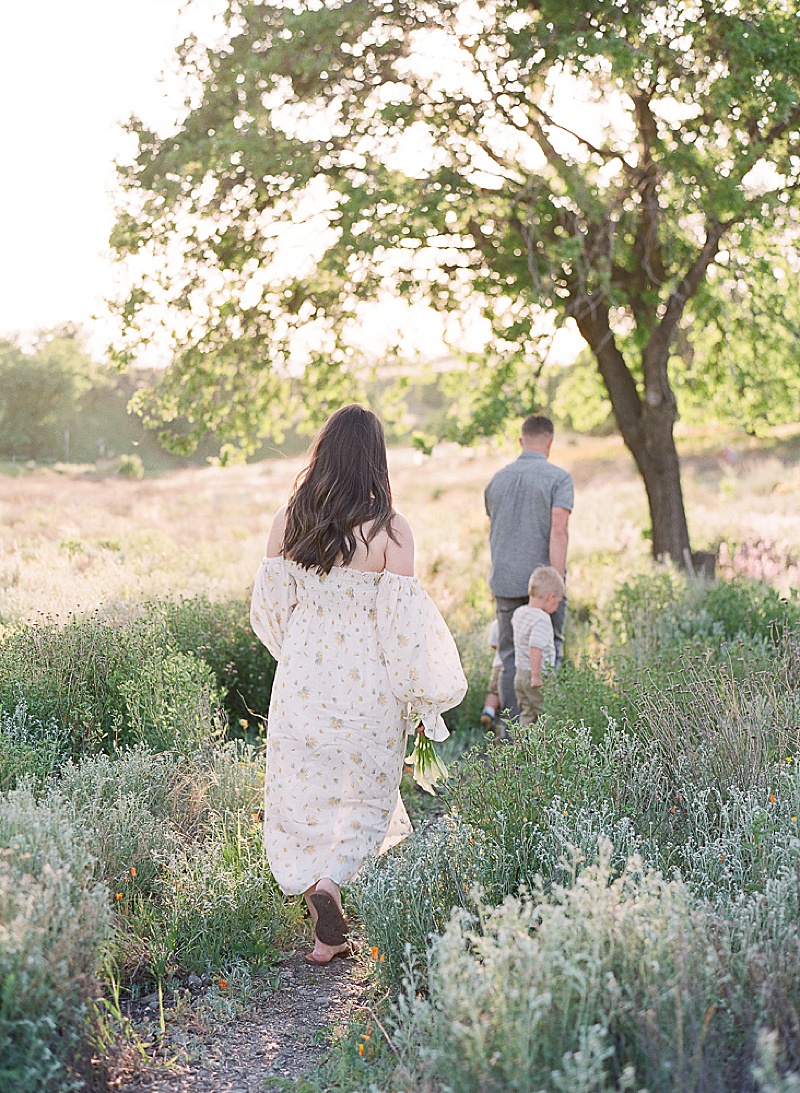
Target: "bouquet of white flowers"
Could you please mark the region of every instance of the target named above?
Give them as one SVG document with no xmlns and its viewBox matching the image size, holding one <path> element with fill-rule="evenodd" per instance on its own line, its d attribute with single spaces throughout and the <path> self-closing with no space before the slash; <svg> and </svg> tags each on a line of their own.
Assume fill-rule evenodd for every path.
<svg viewBox="0 0 800 1093">
<path fill-rule="evenodd" d="M 439 782 L 448 779 L 448 771 L 446 766 L 438 756 L 433 742 L 422 733 L 417 733 L 415 737 L 415 743 L 412 751 L 405 761 L 412 769 L 412 775 L 415 782 L 426 792 L 435 795 L 435 789 Z"/>
</svg>

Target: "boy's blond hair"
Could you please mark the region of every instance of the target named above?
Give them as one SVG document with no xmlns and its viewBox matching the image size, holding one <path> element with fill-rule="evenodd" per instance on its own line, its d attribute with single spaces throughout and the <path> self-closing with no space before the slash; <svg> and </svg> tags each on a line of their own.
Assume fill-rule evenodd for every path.
<svg viewBox="0 0 800 1093">
<path fill-rule="evenodd" d="M 546 595 L 551 592 L 558 592 L 562 598 L 565 593 L 565 582 L 557 570 L 550 566 L 540 566 L 535 569 L 531 575 L 528 586 L 528 593 L 529 597 Z"/>
</svg>

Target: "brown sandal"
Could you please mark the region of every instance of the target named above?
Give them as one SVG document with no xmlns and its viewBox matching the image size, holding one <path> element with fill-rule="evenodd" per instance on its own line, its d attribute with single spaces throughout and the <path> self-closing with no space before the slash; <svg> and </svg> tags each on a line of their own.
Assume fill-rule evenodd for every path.
<svg viewBox="0 0 800 1093">
<path fill-rule="evenodd" d="M 323 944 L 331 946 L 339 946 L 346 943 L 349 931 L 347 923 L 333 898 L 325 892 L 314 892 L 309 896 L 309 900 L 317 912 L 317 921 L 315 925 L 315 935 Z"/>
</svg>

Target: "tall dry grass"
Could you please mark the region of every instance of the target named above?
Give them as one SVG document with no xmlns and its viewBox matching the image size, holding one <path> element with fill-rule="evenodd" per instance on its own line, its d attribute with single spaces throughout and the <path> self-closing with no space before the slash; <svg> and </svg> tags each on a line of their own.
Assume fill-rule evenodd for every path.
<svg viewBox="0 0 800 1093">
<path fill-rule="evenodd" d="M 0 474 L 0 627 L 44 613 L 62 615 L 178 594 L 206 594 L 215 599 L 246 596 L 263 550 L 273 513 L 284 502 L 304 459 L 296 456 L 229 468 L 187 469 L 137 481 L 67 470 L 40 469 L 14 476 Z M 784 588 L 800 579 L 799 436 L 785 431 L 765 443 L 720 434 L 683 439 L 686 504 L 695 547 L 715 547 L 724 540 L 723 561 L 729 571 L 738 569 Z M 489 615 L 490 601 L 485 581 L 489 563 L 483 489 L 494 472 L 517 455 L 515 447 L 484 447 L 470 450 L 444 444 L 426 458 L 406 448 L 389 452 L 396 507 L 410 519 L 416 533 L 418 573 L 447 616 L 461 629 Z M 571 522 L 570 592 L 573 602 L 600 607 L 619 579 L 647 566 L 649 544 L 644 535 L 648 522 L 644 489 L 619 438 L 556 437 L 551 459 L 574 474 L 577 500 Z"/>
</svg>

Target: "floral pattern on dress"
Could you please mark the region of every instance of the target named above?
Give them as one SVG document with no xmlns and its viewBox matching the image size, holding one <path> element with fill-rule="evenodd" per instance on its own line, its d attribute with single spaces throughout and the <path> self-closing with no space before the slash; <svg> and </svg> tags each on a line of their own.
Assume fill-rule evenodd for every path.
<svg viewBox="0 0 800 1093">
<path fill-rule="evenodd" d="M 407 735 L 421 721 L 432 740 L 444 740 L 448 734 L 440 714 L 460 702 L 467 686 L 455 643 L 441 615 L 416 578 L 337 567 L 325 577 L 280 557 L 262 561 L 256 578 L 251 607 L 252 629 L 278 661 L 270 705 L 267 740 L 264 836 L 269 864 L 284 894 L 301 894 L 325 875 L 341 885 L 352 879 L 368 856 L 400 841 L 411 829 L 399 792 Z"/>
</svg>

